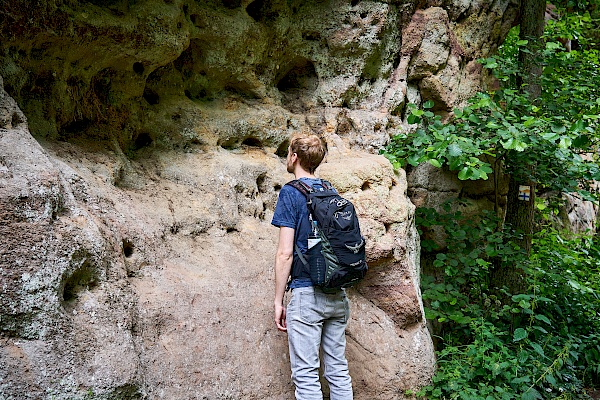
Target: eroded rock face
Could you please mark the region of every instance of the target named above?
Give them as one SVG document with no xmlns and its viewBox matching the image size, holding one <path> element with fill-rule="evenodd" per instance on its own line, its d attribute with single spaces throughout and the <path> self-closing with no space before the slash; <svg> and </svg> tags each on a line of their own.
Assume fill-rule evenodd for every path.
<svg viewBox="0 0 600 400">
<path fill-rule="evenodd" d="M 372 118 L 356 113 L 349 116 L 351 142 L 376 152 L 393 128 L 400 126 L 406 103 L 434 99 L 437 110 L 447 111 L 476 92 L 481 80 L 481 70 L 475 60 L 490 53 L 499 44 L 515 19 L 516 2 L 501 0 L 492 2 L 464 1 L 449 2 L 295 1 L 264 0 L 210 1 L 161 0 L 86 2 L 36 0 L 36 6 L 16 0 L 7 0 L 5 19 L 0 24 L 2 35 L 0 66 L 9 93 L 19 102 L 29 119 L 32 132 L 40 137 L 67 138 L 84 135 L 97 138 L 116 137 L 122 147 L 135 150 L 154 142 L 174 142 L 181 145 L 200 140 L 230 148 L 239 146 L 244 140 L 256 140 L 268 147 L 280 143 L 278 136 L 249 124 L 225 123 L 206 137 L 200 121 L 226 120 L 229 113 L 237 121 L 236 102 L 250 107 L 250 114 L 264 119 L 274 112 L 271 105 L 283 107 L 289 119 L 310 117 L 314 121 L 323 116 L 323 109 L 338 108 L 383 113 L 373 125 Z"/>
<path fill-rule="evenodd" d="M 272 321 L 273 265 L 278 230 L 269 224 L 280 188 L 289 179 L 284 160 L 290 134 L 315 131 L 326 139 L 331 153 L 319 172 L 357 205 L 368 244 L 370 274 L 350 295 L 353 311 L 348 330 L 348 354 L 357 399 L 402 399 L 406 391 L 426 384 L 433 373 L 434 357 L 431 339 L 425 325 L 419 290 L 419 240 L 413 221 L 414 206 L 407 197 L 407 179 L 403 171 L 394 172 L 385 158 L 375 155 L 397 129 L 403 129 L 406 103 L 434 99 L 437 112 L 446 112 L 475 92 L 483 77 L 474 60 L 491 52 L 509 29 L 515 14 L 514 2 L 439 1 L 417 2 L 232 0 L 214 1 L 169 0 L 107 1 L 35 0 L 34 4 L 7 0 L 1 25 L 0 70 L 7 91 L 0 90 L 0 276 L 3 292 L 0 304 L 0 398 L 292 399 L 286 336 L 277 332 Z M 437 178 L 413 175 L 423 196 L 428 197 Z"/>
<path fill-rule="evenodd" d="M 272 321 L 273 271 L 272 264 L 278 230 L 269 224 L 279 189 L 288 179 L 283 159 L 264 150 L 248 147 L 242 151 L 210 150 L 146 152 L 138 161 L 129 161 L 118 149 L 88 142 L 76 144 L 43 141 L 43 148 L 29 135 L 26 127 L 0 130 L 2 227 L 2 300 L 1 395 L 19 398 L 85 398 L 92 392 L 96 398 L 291 398 L 286 336 L 277 332 Z M 402 391 L 423 385 L 432 374 L 434 361 L 431 340 L 425 327 L 419 298 L 418 267 L 419 243 L 412 217 L 414 208 L 406 197 L 406 177 L 395 174 L 382 156 L 342 152 L 331 144 L 332 152 L 320 172 L 357 204 L 369 243 L 370 277 L 350 293 L 354 310 L 348 330 L 348 353 L 358 398 L 402 398 Z"/>
</svg>

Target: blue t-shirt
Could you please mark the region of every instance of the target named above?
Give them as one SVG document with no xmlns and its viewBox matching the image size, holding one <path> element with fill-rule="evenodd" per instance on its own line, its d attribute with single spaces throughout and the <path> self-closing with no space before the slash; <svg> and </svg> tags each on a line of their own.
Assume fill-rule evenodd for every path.
<svg viewBox="0 0 600 400">
<path fill-rule="evenodd" d="M 295 229 L 295 243 L 300 251 L 304 254 L 307 250 L 308 237 L 311 229 L 306 202 L 306 198 L 301 192 L 289 185 L 285 185 L 280 191 L 272 221 L 272 225 L 279 227 L 286 227 Z M 313 286 L 312 282 L 307 271 L 302 271 L 299 273 L 292 268 L 292 281 L 289 286 L 292 289 L 302 287 Z M 313 178 L 299 178 L 304 182 L 311 186 L 317 187 L 321 185 L 321 180 Z M 296 251 L 294 249 L 294 266 L 297 261 Z"/>
</svg>

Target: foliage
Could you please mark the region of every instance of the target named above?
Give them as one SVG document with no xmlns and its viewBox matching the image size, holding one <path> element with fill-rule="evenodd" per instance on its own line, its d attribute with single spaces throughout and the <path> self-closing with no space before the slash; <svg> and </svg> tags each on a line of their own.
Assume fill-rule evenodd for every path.
<svg viewBox="0 0 600 400">
<path fill-rule="evenodd" d="M 519 248 L 520 235 L 498 221 L 494 212 L 469 218 L 460 212 L 460 205 L 446 206 L 442 214 L 432 209 L 418 209 L 418 218 L 425 261 L 433 268 L 422 279 L 426 316 L 439 335 L 438 370 L 431 385 L 418 394 L 431 399 L 567 399 L 586 398 L 584 386 L 600 386 L 600 272 L 599 268 L 600 244 L 589 237 L 569 237 L 547 227 L 536 233 L 530 257 Z M 565 5 L 583 11 L 571 14 L 563 13 L 558 21 L 548 23 L 544 39 L 535 42 L 519 39 L 518 31 L 512 31 L 497 56 L 479 60 L 496 78 L 499 88 L 478 94 L 448 116 L 434 115 L 432 101 L 426 101 L 421 108 L 410 104 L 406 110 L 407 130 L 399 130 L 382 152 L 396 168 L 425 163 L 455 171 L 462 181 L 494 178 L 506 172 L 518 180 L 534 180 L 539 191 L 578 192 L 583 199 L 596 200 L 598 196 L 591 182 L 600 180 L 598 150 L 600 139 L 600 55 L 596 41 L 599 22 L 597 0 L 565 0 Z M 517 55 L 521 52 L 532 52 L 543 69 L 538 81 L 528 82 L 541 85 L 542 92 L 539 98 L 531 99 L 518 83 L 524 81 Z M 528 289 L 520 293 L 509 293 L 507 288 L 492 287 L 494 273 L 506 266 L 520 267 Z M 564 39 L 578 39 L 578 50 L 565 51 Z M 451 247 L 439 243 L 440 234 Z"/>
<path fill-rule="evenodd" d="M 583 19 L 572 19 L 551 24 L 546 35 L 546 44 L 541 54 L 544 67 L 540 82 L 543 89 L 541 99 L 531 99 L 515 85 L 519 71 L 516 55 L 529 42 L 518 39 L 518 34 L 513 31 L 497 56 L 480 60 L 486 68 L 491 69 L 502 86 L 497 90 L 478 94 L 469 100 L 465 107 L 454 109 L 450 121 L 443 121 L 441 116 L 429 111 L 434 105 L 430 100 L 424 103 L 422 109 L 409 104 L 407 120 L 408 124 L 418 124 L 411 130 L 398 132 L 382 153 L 398 168 L 427 162 L 437 167 L 445 166 L 452 171 L 457 171 L 460 180 L 487 179 L 492 171 L 500 172 L 501 167 L 519 179 L 536 181 L 540 190 L 555 190 L 565 192 L 578 192 L 587 200 L 596 199 L 596 194 L 589 182 L 600 179 L 597 151 L 600 140 L 599 122 L 600 118 L 600 66 L 599 52 L 595 50 L 565 52 L 558 39 L 561 34 L 577 35 L 577 26 L 585 23 Z"/>
<path fill-rule="evenodd" d="M 452 212 L 448 206 L 442 215 L 431 209 L 419 209 L 417 222 L 424 237 L 433 228 L 440 228 L 452 245 L 445 249 L 428 240 L 423 241 L 424 250 L 436 253 L 433 263 L 437 277 L 423 276 L 423 296 L 426 306 L 426 317 L 439 326 L 442 343 L 438 351 L 438 370 L 431 385 L 419 394 L 430 399 L 529 399 L 586 398 L 583 389 L 585 384 L 600 384 L 600 269 L 597 260 L 600 255 L 600 244 L 587 237 L 567 239 L 557 232 L 549 229 L 538 233 L 534 241 L 534 250 L 530 259 L 513 244 L 515 232 L 494 230 L 497 225 L 493 213 L 478 219 L 467 218 L 458 211 Z M 499 258 L 502 264 L 515 263 L 524 268 L 530 291 L 504 298 L 489 284 L 493 258 Z"/>
</svg>

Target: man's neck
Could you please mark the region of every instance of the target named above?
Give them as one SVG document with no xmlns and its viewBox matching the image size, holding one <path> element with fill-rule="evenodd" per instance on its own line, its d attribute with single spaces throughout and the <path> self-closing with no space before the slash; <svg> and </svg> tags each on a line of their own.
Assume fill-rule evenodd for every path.
<svg viewBox="0 0 600 400">
<path fill-rule="evenodd" d="M 299 166 L 298 165 L 294 171 L 295 180 L 296 179 L 305 178 L 309 178 L 316 179 L 316 177 L 315 175 L 310 173 Z"/>
</svg>

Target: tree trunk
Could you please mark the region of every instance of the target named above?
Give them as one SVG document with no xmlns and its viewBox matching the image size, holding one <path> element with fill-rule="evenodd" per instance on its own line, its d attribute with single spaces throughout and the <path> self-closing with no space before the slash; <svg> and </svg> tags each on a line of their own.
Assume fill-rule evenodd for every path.
<svg viewBox="0 0 600 400">
<path fill-rule="evenodd" d="M 523 182 L 511 177 L 509 181 L 509 187 L 507 197 L 507 206 L 505 223 L 505 227 L 517 230 L 520 236 L 515 240 L 518 245 L 522 249 L 529 255 L 531 250 L 534 221 L 535 184 L 532 180 Z M 500 259 L 494 260 L 494 269 L 492 270 L 491 279 L 492 286 L 500 288 L 505 285 L 511 294 L 521 293 L 526 290 L 527 286 L 524 277 L 524 271 L 521 266 L 514 263 L 502 265 Z M 520 191 L 524 187 L 528 187 L 529 191 Z M 527 199 L 526 193 L 529 193 L 529 198 Z"/>
<path fill-rule="evenodd" d="M 544 17 L 546 2 L 538 0 L 522 0 L 521 6 L 520 29 L 520 39 L 529 41 L 525 51 L 520 51 L 519 60 L 521 67 L 521 74 L 517 76 L 518 87 L 527 92 L 532 100 L 540 97 L 541 89 L 538 79 L 542 71 L 542 67 L 536 59 L 540 44 L 539 39 L 543 34 L 545 20 Z M 522 233 L 521 237 L 518 241 L 519 245 L 529 256 L 531 249 L 534 221 L 535 183 L 527 176 L 531 176 L 533 171 L 526 168 L 523 173 L 510 175 L 505 223 L 513 229 Z M 526 284 L 522 268 L 514 263 L 510 265 L 495 265 L 491 278 L 491 284 L 498 287 L 507 286 L 511 293 L 519 293 L 526 289 Z M 529 186 L 529 198 L 519 193 L 519 187 Z M 520 166 L 515 166 L 517 171 Z"/>
<path fill-rule="evenodd" d="M 540 98 L 541 90 L 538 81 L 542 71 L 542 66 L 536 59 L 541 46 L 539 40 L 544 33 L 546 0 L 522 0 L 520 10 L 520 39 L 529 41 L 526 47 L 526 51 L 520 51 L 519 56 L 519 60 L 522 70 L 522 74 L 517 77 L 517 83 L 520 88 L 524 84 L 524 90 L 529 93 L 532 99 Z"/>
<path fill-rule="evenodd" d="M 536 60 L 537 51 L 540 47 L 538 39 L 543 35 L 546 0 L 522 0 L 521 6 L 520 39 L 528 40 L 527 51 L 520 51 L 519 58 L 522 68 L 522 78 L 526 79 L 521 87 L 534 99 L 539 98 L 541 91 L 538 80 L 543 68 Z M 531 247 L 531 240 L 533 232 L 535 185 L 529 178 L 520 178 L 533 171 L 524 171 L 525 173 L 511 176 L 507 201 L 507 210 L 505 222 L 511 225 L 513 229 L 524 232 L 522 246 L 529 254 Z M 519 200 L 519 189 L 520 185 L 528 185 L 531 189 L 529 201 Z M 522 179 L 527 179 L 527 181 L 518 181 Z"/>
</svg>

